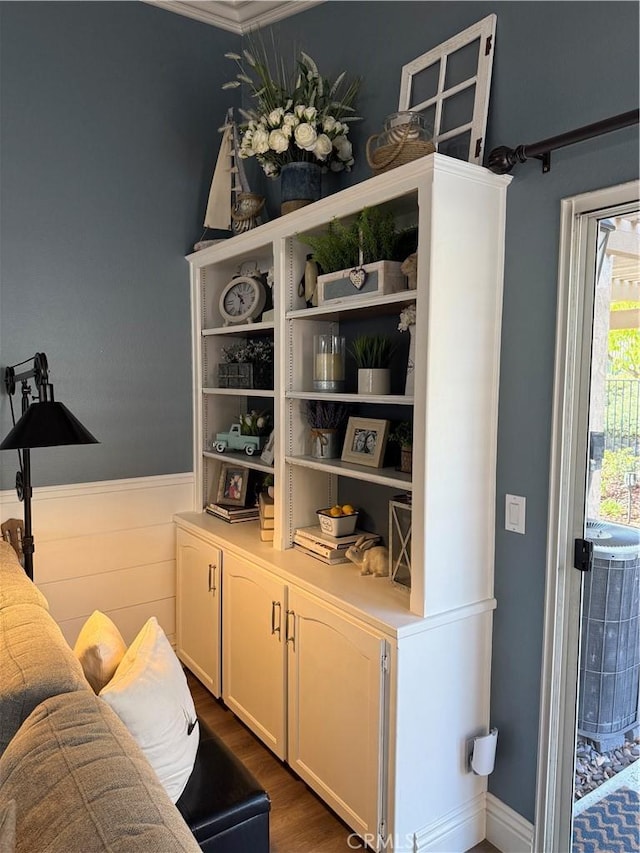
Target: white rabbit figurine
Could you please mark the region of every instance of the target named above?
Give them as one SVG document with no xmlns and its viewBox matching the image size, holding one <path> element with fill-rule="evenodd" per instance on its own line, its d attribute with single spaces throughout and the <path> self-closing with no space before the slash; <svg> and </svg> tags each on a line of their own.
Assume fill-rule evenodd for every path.
<svg viewBox="0 0 640 853">
<path fill-rule="evenodd" d="M 388 576 L 389 572 L 389 558 L 388 549 L 382 546 L 373 544 L 377 540 L 362 536 L 352 545 L 346 551 L 345 556 L 356 565 L 360 567 L 361 575 L 373 575 L 381 577 Z"/>
</svg>

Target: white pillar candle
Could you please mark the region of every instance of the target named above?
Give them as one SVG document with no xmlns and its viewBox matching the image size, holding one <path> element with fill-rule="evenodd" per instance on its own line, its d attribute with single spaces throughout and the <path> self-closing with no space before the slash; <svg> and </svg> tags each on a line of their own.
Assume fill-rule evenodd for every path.
<svg viewBox="0 0 640 853">
<path fill-rule="evenodd" d="M 317 353 L 315 359 L 315 364 L 314 379 L 322 381 L 335 381 L 344 379 L 344 365 L 342 355 L 335 353 Z"/>
<path fill-rule="evenodd" d="M 315 390 L 333 391 L 342 390 L 345 374 L 345 340 L 343 336 L 328 334 L 314 335 L 314 347 L 313 378 Z"/>
</svg>

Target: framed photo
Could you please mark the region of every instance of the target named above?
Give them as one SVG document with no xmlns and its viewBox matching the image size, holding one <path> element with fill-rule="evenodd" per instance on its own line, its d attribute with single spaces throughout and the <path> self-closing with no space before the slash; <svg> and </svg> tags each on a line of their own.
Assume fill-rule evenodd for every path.
<svg viewBox="0 0 640 853">
<path fill-rule="evenodd" d="M 341 459 L 345 461 L 376 468 L 382 467 L 390 423 L 389 420 L 349 417 Z"/>
<path fill-rule="evenodd" d="M 222 463 L 218 487 L 216 502 L 220 504 L 231 506 L 243 506 L 244 508 L 248 489 L 250 472 L 248 468 L 236 464 L 226 463 Z"/>
<path fill-rule="evenodd" d="M 274 459 L 274 445 L 275 431 L 272 431 L 264 448 L 261 454 L 261 459 L 264 463 L 269 465 L 273 465 Z"/>
</svg>

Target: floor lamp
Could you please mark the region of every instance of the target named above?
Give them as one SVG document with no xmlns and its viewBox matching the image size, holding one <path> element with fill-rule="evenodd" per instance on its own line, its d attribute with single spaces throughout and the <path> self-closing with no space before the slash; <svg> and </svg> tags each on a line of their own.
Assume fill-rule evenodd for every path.
<svg viewBox="0 0 640 853">
<path fill-rule="evenodd" d="M 6 437 L 0 444 L 0 450 L 18 450 L 20 469 L 16 476 L 16 488 L 19 500 L 24 501 L 24 532 L 22 543 L 24 558 L 24 568 L 29 578 L 33 579 L 33 564 L 34 542 L 32 533 L 31 502 L 32 497 L 30 452 L 32 448 L 97 443 L 97 439 L 80 423 L 64 404 L 54 401 L 53 386 L 49 383 L 47 359 L 45 353 L 37 353 L 31 358 L 5 369 L 4 380 L 6 390 L 10 398 L 13 427 Z M 22 406 L 20 419 L 16 423 L 13 406 L 13 398 L 17 382 L 21 382 Z M 37 398 L 33 396 L 29 380 L 33 378 L 37 391 Z M 16 368 L 28 367 L 16 373 Z"/>
</svg>

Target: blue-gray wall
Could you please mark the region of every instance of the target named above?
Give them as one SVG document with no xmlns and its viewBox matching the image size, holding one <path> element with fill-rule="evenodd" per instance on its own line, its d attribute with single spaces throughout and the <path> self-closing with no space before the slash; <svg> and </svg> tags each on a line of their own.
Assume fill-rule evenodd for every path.
<svg viewBox="0 0 640 853">
<path fill-rule="evenodd" d="M 237 47 L 237 37 L 138 3 L 1 3 L 2 68 L 2 251 L 0 364 L 10 363 L 40 348 L 49 354 L 57 393 L 102 440 L 100 447 L 40 452 L 35 472 L 36 482 L 64 483 L 190 470 L 191 462 L 187 269 L 182 257 L 197 236 L 218 141 L 215 131 L 229 99 L 218 87 L 231 71 L 223 52 Z M 492 687 L 492 724 L 500 728 L 499 760 L 489 782 L 491 792 L 526 818 L 533 821 L 542 633 L 560 199 L 567 196 L 633 179 L 639 174 L 637 126 L 555 152 L 548 176 L 533 161 L 519 167 L 509 188 L 497 483 L 496 598 Z M 358 110 L 367 119 L 353 130 L 357 168 L 325 185 L 327 193 L 370 176 L 363 152 L 364 141 L 397 106 L 402 65 L 490 13 L 498 13 L 497 37 L 486 148 L 532 142 L 638 107 L 638 5 L 634 2 L 397 2 L 327 2 L 278 25 L 285 46 L 294 41 L 314 57 L 327 76 L 345 69 L 364 78 Z M 527 496 L 527 535 L 505 533 L 502 524 L 505 492 Z M 3 461 L 3 488 L 10 488 L 14 468 Z M 8 423 L 2 400 L 3 434 Z"/>
<path fill-rule="evenodd" d="M 0 3 L 0 172 L 0 366 L 14 364 L 42 350 L 48 356 L 55 393 L 100 440 L 100 446 L 48 449 L 32 453 L 35 485 L 91 481 L 187 471 L 192 468 L 190 338 L 187 253 L 201 234 L 208 187 L 214 167 L 227 98 L 221 90 L 226 72 L 220 59 L 224 51 L 239 45 L 239 37 L 138 2 Z M 17 461 L 14 453 L 1 453 L 2 488 L 11 488 Z M 0 394 L 0 432 L 5 435 L 10 425 L 7 396 Z"/>
</svg>

